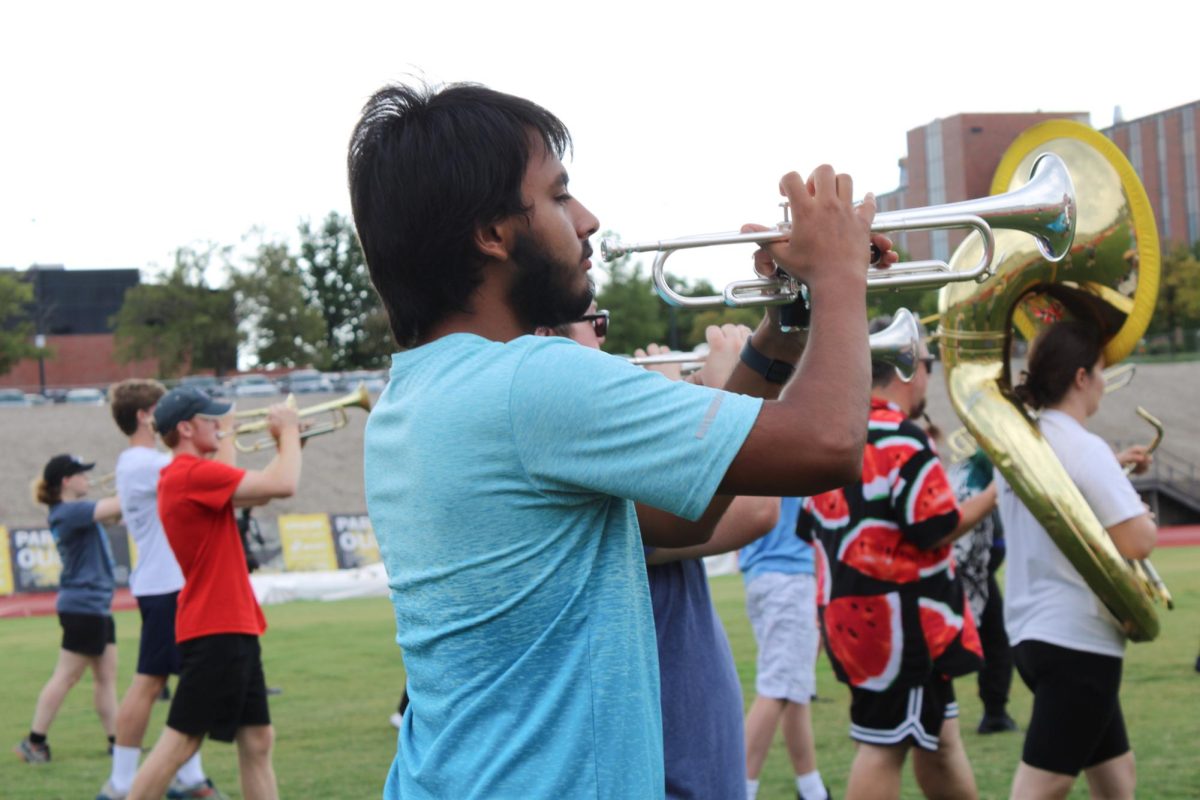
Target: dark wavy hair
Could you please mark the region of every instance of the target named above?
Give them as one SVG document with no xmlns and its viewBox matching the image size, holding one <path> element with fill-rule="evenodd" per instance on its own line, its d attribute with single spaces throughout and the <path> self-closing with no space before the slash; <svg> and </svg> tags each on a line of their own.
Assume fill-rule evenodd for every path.
<svg viewBox="0 0 1200 800">
<path fill-rule="evenodd" d="M 348 156 L 349 186 L 354 220 L 373 284 L 388 314 L 391 330 L 400 347 L 412 347 L 428 334 L 430 328 L 450 314 L 468 310 L 469 299 L 481 283 L 484 260 L 474 241 L 476 229 L 515 214 L 528 213 L 520 190 L 534 143 L 540 139 L 546 150 L 562 157 L 570 147 L 570 135 L 564 124 L 547 110 L 529 101 L 475 84 L 457 83 L 438 89 L 393 85 L 379 90 L 368 100 L 351 137 Z"/>
<path fill-rule="evenodd" d="M 1094 325 L 1079 321 L 1063 321 L 1044 329 L 1035 339 L 1031 346 L 1027 370 L 1022 373 L 1022 381 L 1014 390 L 1018 398 L 1031 408 L 1040 409 L 1054 405 L 1061 401 L 1073 385 L 1078 369 L 1091 370 L 1102 354 L 1104 342 L 1101 331 Z"/>
</svg>

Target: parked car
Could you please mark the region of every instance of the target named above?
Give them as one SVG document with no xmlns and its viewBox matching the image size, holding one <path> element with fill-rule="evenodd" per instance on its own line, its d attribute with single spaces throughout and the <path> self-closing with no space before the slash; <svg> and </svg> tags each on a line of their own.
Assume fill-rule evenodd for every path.
<svg viewBox="0 0 1200 800">
<path fill-rule="evenodd" d="M 347 372 L 342 375 L 341 383 L 344 391 L 353 391 L 361 381 L 369 393 L 380 393 L 386 385 L 387 379 L 385 371 L 358 370 Z"/>
<path fill-rule="evenodd" d="M 79 388 L 70 390 L 66 393 L 65 400 L 66 404 L 80 405 L 94 405 L 101 406 L 106 405 L 107 401 L 105 395 L 101 390 L 94 388 Z"/>
<path fill-rule="evenodd" d="M 332 382 L 317 370 L 307 369 L 301 369 L 292 371 L 286 378 L 286 391 L 297 394 L 323 392 L 333 392 Z"/>
<path fill-rule="evenodd" d="M 263 375 L 252 374 L 235 377 L 229 383 L 233 397 L 250 397 L 273 396 L 279 394 L 279 390 L 275 383 Z"/>
<path fill-rule="evenodd" d="M 24 407 L 30 405 L 25 393 L 18 389 L 0 389 L 0 407 Z"/>
<path fill-rule="evenodd" d="M 38 406 L 45 405 L 52 402 L 50 398 L 43 394 L 39 393 L 26 393 L 25 395 L 28 405 L 33 406 Z"/>
<path fill-rule="evenodd" d="M 224 388 L 220 381 L 214 376 L 206 375 L 192 375 L 183 377 L 179 381 L 179 387 L 192 387 L 201 389 L 213 397 L 220 397 L 225 395 Z"/>
</svg>

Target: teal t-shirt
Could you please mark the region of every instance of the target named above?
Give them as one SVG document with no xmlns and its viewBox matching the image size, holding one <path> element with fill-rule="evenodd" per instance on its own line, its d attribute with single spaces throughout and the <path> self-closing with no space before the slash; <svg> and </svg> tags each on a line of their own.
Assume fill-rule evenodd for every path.
<svg viewBox="0 0 1200 800">
<path fill-rule="evenodd" d="M 506 344 L 457 333 L 394 357 L 390 381 L 370 416 L 365 441 L 365 477 L 368 508 L 389 578 L 410 698 L 384 794 L 385 798 L 650 798 L 663 796 L 663 755 L 656 646 L 643 553 L 633 500 L 694 519 L 703 512 L 757 417 L 762 401 L 670 380 L 566 339 L 525 336 Z"/>
</svg>

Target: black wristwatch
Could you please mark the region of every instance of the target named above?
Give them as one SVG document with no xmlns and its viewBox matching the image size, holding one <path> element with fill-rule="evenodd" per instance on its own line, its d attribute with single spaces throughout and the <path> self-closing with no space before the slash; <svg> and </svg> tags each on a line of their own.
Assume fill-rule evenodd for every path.
<svg viewBox="0 0 1200 800">
<path fill-rule="evenodd" d="M 742 363 L 760 375 L 769 382 L 777 384 L 785 384 L 790 378 L 794 371 L 794 366 L 786 362 L 769 358 L 753 347 L 751 340 L 747 339 L 741 352 L 740 357 Z"/>
</svg>

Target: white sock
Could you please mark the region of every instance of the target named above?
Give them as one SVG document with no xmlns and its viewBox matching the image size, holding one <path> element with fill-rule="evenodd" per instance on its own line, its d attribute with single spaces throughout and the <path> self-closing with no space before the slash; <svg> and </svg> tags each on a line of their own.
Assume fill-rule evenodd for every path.
<svg viewBox="0 0 1200 800">
<path fill-rule="evenodd" d="M 756 800 L 757 793 L 759 788 L 759 781 L 747 779 L 746 784 L 746 800 Z"/>
<path fill-rule="evenodd" d="M 120 793 L 126 793 L 131 789 L 134 778 L 136 774 L 141 751 L 139 747 L 130 747 L 114 745 L 112 771 L 109 779 L 113 789 Z"/>
<path fill-rule="evenodd" d="M 811 772 L 796 777 L 796 783 L 797 789 L 801 796 L 806 800 L 827 800 L 828 796 L 818 769 Z"/>
<path fill-rule="evenodd" d="M 201 763 L 201 757 L 198 750 L 192 757 L 188 759 L 178 771 L 176 776 L 180 782 L 187 786 L 193 786 L 197 784 L 203 783 L 206 779 Z"/>
</svg>

